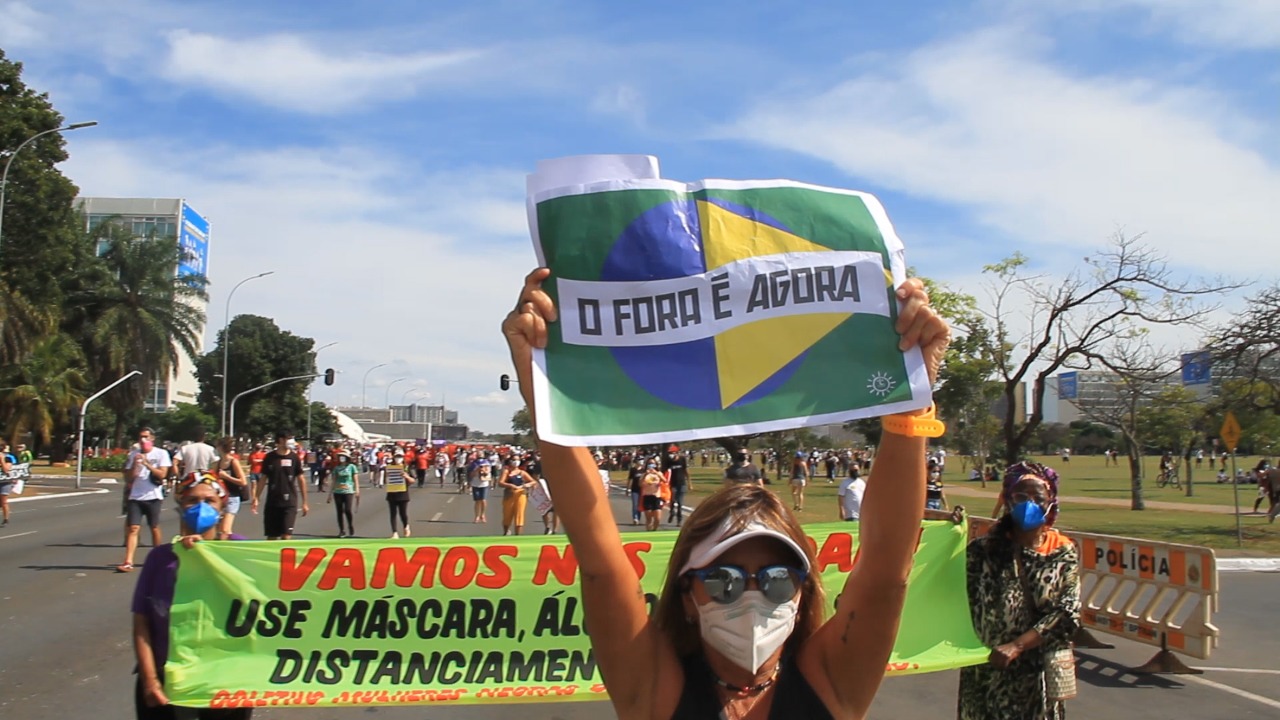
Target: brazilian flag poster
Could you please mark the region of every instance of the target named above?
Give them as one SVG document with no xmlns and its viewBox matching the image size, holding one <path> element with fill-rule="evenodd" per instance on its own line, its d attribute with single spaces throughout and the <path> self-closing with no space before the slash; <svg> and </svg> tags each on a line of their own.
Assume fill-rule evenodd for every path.
<svg viewBox="0 0 1280 720">
<path fill-rule="evenodd" d="M 723 437 L 842 422 L 927 407 L 932 398 L 920 350 L 900 351 L 894 326 L 899 307 L 893 290 L 906 279 L 904 249 L 879 201 L 870 194 L 781 180 L 679 182 L 659 177 L 657 159 L 646 156 L 582 156 L 541 162 L 528 179 L 528 212 L 536 254 L 552 274 L 544 286 L 555 302 L 560 319 L 550 325 L 547 347 L 535 354 L 534 389 L 538 435 L 545 440 L 565 445 L 624 445 Z"/>
</svg>

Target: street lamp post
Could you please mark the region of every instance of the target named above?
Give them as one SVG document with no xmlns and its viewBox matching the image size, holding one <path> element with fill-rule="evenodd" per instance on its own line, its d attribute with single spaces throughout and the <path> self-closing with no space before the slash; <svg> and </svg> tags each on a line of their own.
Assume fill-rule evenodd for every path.
<svg viewBox="0 0 1280 720">
<path fill-rule="evenodd" d="M 242 280 L 233 287 L 227 298 L 224 321 L 224 327 L 222 340 L 224 348 L 222 375 L 222 385 L 220 414 L 221 418 L 220 431 L 221 436 L 227 436 L 227 404 L 228 382 L 229 337 L 230 307 L 232 298 L 240 286 L 254 279 L 265 277 L 274 273 L 274 271 L 269 271 L 248 277 Z"/>
<path fill-rule="evenodd" d="M 43 136 L 62 131 L 69 131 L 98 125 L 98 121 L 89 121 L 76 123 L 37 133 L 23 141 L 9 156 L 6 161 L 3 173 L 0 177 L 0 242 L 2 242 L 3 214 L 4 212 L 7 182 L 7 177 L 13 160 L 26 145 Z"/>
<path fill-rule="evenodd" d="M 369 368 L 363 376 L 362 384 L 361 403 L 361 408 L 367 407 L 366 396 L 367 380 L 369 375 L 372 371 L 388 365 L 390 363 L 382 363 Z"/>
<path fill-rule="evenodd" d="M 309 374 L 280 378 L 249 389 L 238 394 L 232 399 L 229 410 L 230 428 L 230 432 L 234 437 L 235 427 L 235 404 L 243 396 L 282 382 L 305 379 L 313 379 L 317 377 L 322 377 L 324 373 L 314 374 Z"/>
<path fill-rule="evenodd" d="M 314 380 L 308 387 L 307 416 L 306 436 L 310 443 L 312 424 L 312 408 L 313 400 L 312 396 L 313 392 Z M 316 349 L 314 354 L 318 357 L 319 352 L 323 350 L 338 344 L 338 341 L 333 341 Z"/>
<path fill-rule="evenodd" d="M 84 451 L 83 445 L 85 424 L 87 409 L 91 402 L 122 383 L 137 375 L 142 373 L 138 370 L 132 370 L 127 374 L 84 400 L 80 410 L 78 421 L 77 460 L 75 483 L 76 490 L 81 488 Z"/>
<path fill-rule="evenodd" d="M 388 408 L 390 407 L 389 402 L 391 388 L 396 384 L 403 381 L 407 379 L 407 377 L 401 377 L 394 380 L 386 386 L 386 396 L 384 400 L 384 406 Z"/>
</svg>

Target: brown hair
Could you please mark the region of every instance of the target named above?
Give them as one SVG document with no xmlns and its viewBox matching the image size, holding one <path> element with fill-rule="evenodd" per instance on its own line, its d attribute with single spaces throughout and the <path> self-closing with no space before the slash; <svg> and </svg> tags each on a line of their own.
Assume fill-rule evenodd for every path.
<svg viewBox="0 0 1280 720">
<path fill-rule="evenodd" d="M 820 628 L 824 620 L 825 593 L 817 569 L 813 548 L 794 514 L 788 510 L 774 493 L 756 484 L 737 484 L 721 489 L 701 502 L 686 519 L 671 554 L 655 618 L 659 630 L 667 636 L 679 657 L 689 656 L 702 651 L 698 621 L 686 618 L 682 595 L 690 589 L 690 580 L 679 574 L 697 544 L 717 531 L 727 518 L 732 518 L 730 527 L 733 532 L 739 532 L 754 520 L 788 536 L 804 549 L 811 571 L 802 585 L 795 628 L 785 644 L 786 652 L 794 652 L 800 644 Z"/>
</svg>

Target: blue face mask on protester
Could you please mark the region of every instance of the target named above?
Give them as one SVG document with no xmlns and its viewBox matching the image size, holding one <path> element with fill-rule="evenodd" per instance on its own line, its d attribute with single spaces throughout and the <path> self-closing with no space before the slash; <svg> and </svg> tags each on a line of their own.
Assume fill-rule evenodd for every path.
<svg viewBox="0 0 1280 720">
<path fill-rule="evenodd" d="M 220 512 L 208 502 L 200 502 L 181 511 L 182 520 L 195 534 L 202 534 L 215 526 L 220 518 Z"/>
<path fill-rule="evenodd" d="M 1021 531 L 1035 530 L 1045 524 L 1046 516 L 1044 508 L 1039 504 L 1030 500 L 1022 500 L 1013 505 L 1010 512 L 1014 523 Z"/>
</svg>

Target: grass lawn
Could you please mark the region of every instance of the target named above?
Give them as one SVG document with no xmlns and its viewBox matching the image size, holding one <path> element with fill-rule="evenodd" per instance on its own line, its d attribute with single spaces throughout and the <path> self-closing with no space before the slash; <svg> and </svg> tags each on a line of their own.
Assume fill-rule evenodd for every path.
<svg viewBox="0 0 1280 720">
<path fill-rule="evenodd" d="M 1060 475 L 1060 494 L 1067 496 L 1110 498 L 1128 501 L 1131 495 L 1128 462 L 1122 458 L 1120 466 L 1105 467 L 1105 459 L 1100 456 L 1074 456 L 1070 463 L 1062 463 L 1061 458 L 1053 456 L 1040 456 L 1033 459 L 1055 469 Z M 1159 457 L 1151 456 L 1144 459 L 1143 495 L 1145 499 L 1191 504 L 1233 506 L 1233 484 L 1217 484 L 1215 471 L 1208 471 L 1208 461 L 1198 470 L 1193 467 L 1193 496 L 1187 497 L 1185 471 L 1183 467 L 1183 488 L 1177 489 L 1172 487 L 1158 488 L 1156 482 L 1159 469 Z M 978 485 L 967 480 L 967 473 L 960 470 L 959 464 L 950 460 L 943 480 L 948 484 Z M 1247 511 L 1251 509 L 1256 495 L 1256 484 L 1241 484 L 1239 488 L 1241 506 Z M 1258 461 L 1258 457 L 1242 457 L 1237 459 L 1237 467 L 1249 471 Z"/>
<path fill-rule="evenodd" d="M 1280 555 L 1280 523 L 1269 525 L 1263 515 L 1245 515 L 1241 517 L 1244 539 L 1243 549 L 1237 549 L 1234 514 L 1149 509 L 1136 513 L 1126 507 L 1111 507 L 1066 501 L 1063 505 L 1059 525 L 1065 529 L 1213 547 L 1224 555 Z M 1103 457 L 1077 457 L 1065 464 L 1057 457 L 1035 458 L 1059 471 L 1062 495 L 1128 501 L 1130 494 L 1127 465 L 1104 467 Z M 1188 504 L 1232 506 L 1232 485 L 1217 485 L 1212 479 L 1216 474 L 1203 469 L 1194 476 L 1206 479 L 1205 484 L 1195 483 L 1193 497 L 1185 497 L 1185 489 L 1155 488 L 1154 477 L 1158 469 L 1158 457 L 1145 458 L 1148 478 L 1144 480 L 1144 499 Z M 806 522 L 838 521 L 836 486 L 820 477 L 806 488 L 806 509 L 801 518 Z M 722 468 L 690 467 L 695 489 L 685 497 L 687 503 L 694 504 L 721 486 Z M 980 483 L 968 481 L 956 458 L 948 461 L 944 482 L 948 485 L 979 489 Z M 1252 508 L 1257 486 L 1240 485 L 1240 507 L 1247 513 Z M 989 512 L 991 503 L 984 500 L 955 497 L 950 502 Z M 789 486 L 775 482 L 768 487 L 780 493 L 790 503 Z M 1237 459 L 1239 467 L 1252 468 L 1258 457 Z M 615 482 L 623 482 L 625 477 L 621 472 L 614 472 Z M 994 497 L 999 487 L 988 484 L 988 489 Z"/>
</svg>

